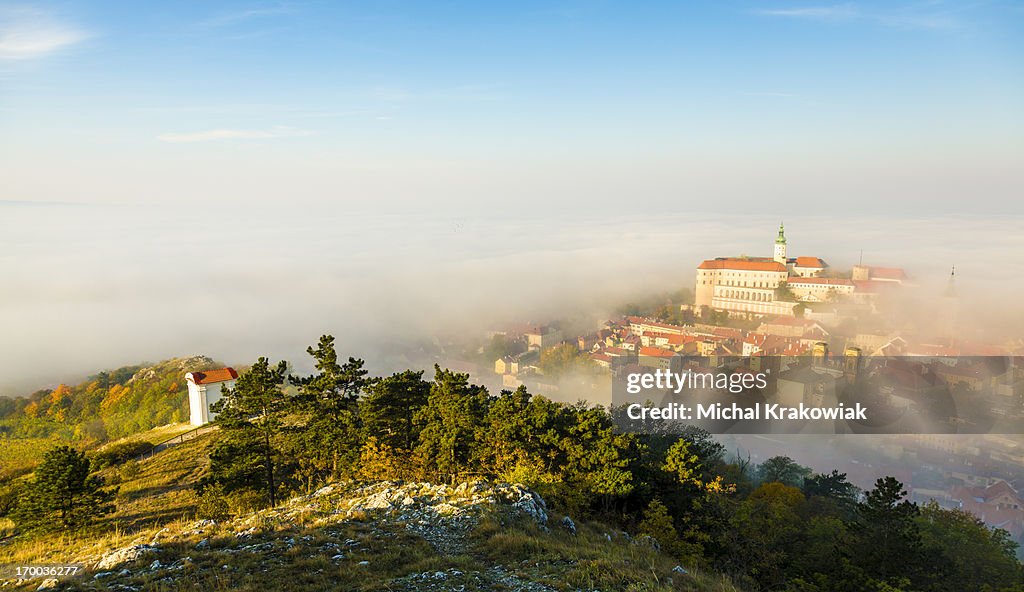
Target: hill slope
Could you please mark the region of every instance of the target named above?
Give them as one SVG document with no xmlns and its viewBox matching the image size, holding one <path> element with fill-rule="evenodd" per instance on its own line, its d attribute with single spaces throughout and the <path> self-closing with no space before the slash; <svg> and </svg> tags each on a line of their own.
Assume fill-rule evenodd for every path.
<svg viewBox="0 0 1024 592">
<path fill-rule="evenodd" d="M 522 486 L 476 482 L 454 486 L 395 482 L 334 484 L 271 509 L 244 514 L 223 521 L 199 520 L 195 515 L 196 496 L 190 487 L 206 472 L 206 451 L 217 434 L 211 434 L 171 449 L 128 469 L 131 478 L 122 477 L 117 512 L 106 518 L 97 535 L 72 541 L 57 535 L 0 546 L 0 563 L 79 562 L 88 566 L 83 575 L 61 582 L 49 582 L 59 589 L 90 590 L 480 590 L 701 590 L 729 592 L 736 589 L 716 576 L 674 572 L 675 562 L 658 551 L 651 540 L 637 540 L 596 523 L 566 521 L 551 514 L 541 497 Z M 106 469 L 105 473 L 116 480 L 126 467 Z M 22 583 L 17 589 L 37 589 L 41 580 Z"/>
<path fill-rule="evenodd" d="M 25 398 L 0 400 L 0 434 L 18 438 L 55 438 L 92 442 L 101 442 L 122 437 L 161 425 L 184 421 L 188 419 L 187 392 L 184 377 L 185 372 L 209 369 L 221 365 L 206 356 L 192 356 L 167 360 L 154 364 L 128 366 L 96 374 L 76 385 L 59 384 L 56 388 L 39 390 Z"/>
</svg>

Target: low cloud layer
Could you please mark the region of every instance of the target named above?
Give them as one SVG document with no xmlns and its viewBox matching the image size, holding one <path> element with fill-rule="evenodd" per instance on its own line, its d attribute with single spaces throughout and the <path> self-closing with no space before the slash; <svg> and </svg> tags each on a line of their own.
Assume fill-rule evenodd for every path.
<svg viewBox="0 0 1024 592">
<path fill-rule="evenodd" d="M 304 348 L 324 332 L 336 335 L 341 353 L 366 357 L 375 371 L 389 371 L 402 364 L 400 349 L 435 336 L 477 335 L 503 323 L 571 317 L 598 320 L 616 305 L 640 294 L 692 286 L 695 266 L 707 256 L 769 254 L 780 216 L 691 216 L 675 213 L 622 213 L 495 211 L 415 210 L 350 212 L 342 208 L 292 209 L 286 202 L 277 208 L 164 209 L 152 207 L 0 204 L 4 248 L 0 258 L 5 280 L 0 286 L 0 394 L 18 394 L 111 367 L 201 352 L 229 363 L 248 363 L 261 354 L 305 364 Z M 1024 242 L 1017 220 L 785 217 L 792 255 L 816 255 L 843 269 L 856 262 L 862 249 L 865 264 L 905 266 L 926 294 L 940 294 L 952 265 L 956 265 L 966 322 L 992 328 L 993 339 L 1021 333 L 1004 307 L 1024 286 Z"/>
</svg>

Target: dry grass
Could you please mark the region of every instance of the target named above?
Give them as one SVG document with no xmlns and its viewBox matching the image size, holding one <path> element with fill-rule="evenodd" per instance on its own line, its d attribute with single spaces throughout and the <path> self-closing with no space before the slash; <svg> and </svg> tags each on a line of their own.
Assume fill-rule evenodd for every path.
<svg viewBox="0 0 1024 592">
<path fill-rule="evenodd" d="M 196 427 L 188 423 L 174 423 L 162 426 L 143 432 L 127 436 L 118 440 L 107 443 L 100 447 L 99 450 L 118 444 L 133 442 L 147 442 L 151 444 L 157 444 L 162 442 L 182 433 L 190 431 Z"/>
<path fill-rule="evenodd" d="M 1 438 L 0 443 L 0 481 L 7 477 L 22 475 L 28 472 L 41 461 L 44 453 L 53 447 L 67 442 L 58 438 Z"/>
<path fill-rule="evenodd" d="M 211 433 L 161 453 L 158 457 L 134 464 L 138 473 L 130 479 L 121 478 L 126 466 L 111 467 L 99 472 L 105 479 L 119 488 L 115 512 L 101 519 L 86 531 L 73 535 L 58 533 L 43 534 L 29 539 L 19 538 L 0 546 L 0 563 L 78 561 L 95 556 L 116 547 L 127 545 L 142 539 L 148 540 L 163 527 L 174 528 L 193 521 L 196 498 L 191 486 L 207 471 L 208 459 L 205 452 L 216 433 Z"/>
<path fill-rule="evenodd" d="M 439 554 L 427 541 L 406 529 L 403 523 L 377 521 L 367 514 L 313 529 L 300 513 L 283 522 L 258 513 L 244 519 L 245 526 L 256 528 L 251 538 L 238 537 L 239 523 L 223 523 L 196 530 L 194 483 L 208 471 L 207 451 L 218 434 L 214 432 L 170 449 L 130 470 L 130 478 L 123 475 L 126 466 L 105 468 L 103 475 L 111 480 L 121 480 L 116 513 L 104 518 L 88 531 L 73 536 L 55 533 L 0 544 L 0 563 L 89 563 L 113 549 L 160 540 L 159 550 L 126 575 L 95 581 L 90 572 L 78 585 L 102 591 L 124 585 L 158 592 L 304 590 L 347 590 L 371 592 L 429 589 L 460 589 L 470 591 L 523 589 L 517 582 L 539 582 L 555 590 L 584 590 L 737 592 L 737 588 L 719 576 L 672 573 L 676 561 L 648 547 L 630 544 L 623 535 L 600 524 L 579 522 L 575 537 L 558 526 L 558 516 L 552 517 L 548 531 L 530 522 L 504 520 L 501 516 L 485 517 L 471 534 L 464 549 L 453 557 Z M 156 558 L 166 565 L 178 562 L 182 567 L 177 571 L 139 569 Z M 245 551 L 240 548 L 250 544 L 271 544 L 267 551 Z M 446 573 L 444 581 L 423 582 L 423 574 Z M 195 548 L 205 538 L 209 547 L 200 551 Z M 340 560 L 331 558 L 338 552 L 345 554 Z"/>
<path fill-rule="evenodd" d="M 678 562 L 648 546 L 631 544 L 622 533 L 598 523 L 577 523 L 577 534 L 572 536 L 558 525 L 558 520 L 553 517 L 547 532 L 528 520 L 503 523 L 496 517 L 482 522 L 473 533 L 474 547 L 481 560 L 513 566 L 528 579 L 541 582 L 560 590 L 590 590 L 671 591 L 682 590 L 706 592 L 738 592 L 738 588 L 726 579 L 716 575 L 709 575 L 691 570 L 689 574 L 679 574 L 672 571 Z"/>
</svg>

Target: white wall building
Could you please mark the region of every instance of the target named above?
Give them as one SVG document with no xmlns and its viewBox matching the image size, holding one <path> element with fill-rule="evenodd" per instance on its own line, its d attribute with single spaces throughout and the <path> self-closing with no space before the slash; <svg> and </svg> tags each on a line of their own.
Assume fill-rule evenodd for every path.
<svg viewBox="0 0 1024 592">
<path fill-rule="evenodd" d="M 238 376 L 237 372 L 231 367 L 200 372 L 192 372 L 186 373 L 185 377 L 188 388 L 188 392 L 190 415 L 190 424 L 200 426 L 210 422 L 215 418 L 216 414 L 210 411 L 210 405 L 221 399 L 221 394 L 223 386 L 233 387 Z"/>
<path fill-rule="evenodd" d="M 829 266 L 825 261 L 817 257 L 804 256 L 792 258 L 788 257 L 784 227 L 780 225 L 774 244 L 773 257 L 720 257 L 703 261 L 697 268 L 695 287 L 695 307 L 699 309 L 705 306 L 715 309 L 763 316 L 768 315 L 791 316 L 797 303 L 826 302 L 838 296 L 856 296 L 871 297 L 878 281 L 895 285 L 903 282 L 906 276 L 902 269 L 860 266 L 854 267 L 852 279 L 820 277 Z M 785 285 L 789 294 L 778 289 Z"/>
<path fill-rule="evenodd" d="M 840 278 L 819 278 L 813 277 L 795 278 L 789 280 L 787 285 L 796 298 L 802 302 L 826 302 L 836 297 L 836 295 L 849 296 L 854 293 L 855 285 L 852 280 Z"/>
</svg>

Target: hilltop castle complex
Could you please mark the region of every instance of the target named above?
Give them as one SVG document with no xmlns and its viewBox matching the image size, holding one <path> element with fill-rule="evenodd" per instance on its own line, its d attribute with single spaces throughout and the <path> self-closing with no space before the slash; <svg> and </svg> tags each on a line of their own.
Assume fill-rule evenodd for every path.
<svg viewBox="0 0 1024 592">
<path fill-rule="evenodd" d="M 807 256 L 791 258 L 787 257 L 787 243 L 783 225 L 780 225 L 772 257 L 721 257 L 703 261 L 697 268 L 695 292 L 695 306 L 699 309 L 706 306 L 714 309 L 758 315 L 792 315 L 797 304 L 834 301 L 845 298 L 855 301 L 868 301 L 886 287 L 900 284 L 907 278 L 902 269 L 856 265 L 849 274 L 830 273 L 828 264 L 820 258 Z"/>
</svg>

